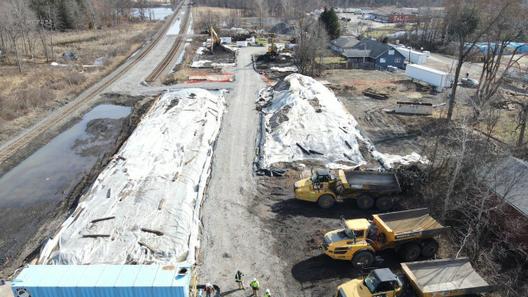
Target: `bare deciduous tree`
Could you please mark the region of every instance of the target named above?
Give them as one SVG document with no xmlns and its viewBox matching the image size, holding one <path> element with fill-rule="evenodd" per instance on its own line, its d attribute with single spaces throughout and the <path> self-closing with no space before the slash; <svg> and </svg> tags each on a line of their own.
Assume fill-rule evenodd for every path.
<svg viewBox="0 0 528 297">
<path fill-rule="evenodd" d="M 320 63 L 317 63 L 317 58 L 322 59 L 323 54 L 327 49 L 328 37 L 323 25 L 318 21 L 310 17 L 308 17 L 303 15 L 298 18 L 296 29 L 296 34 L 297 46 L 295 52 L 295 60 L 301 74 L 316 75 L 320 73 Z"/>
</svg>

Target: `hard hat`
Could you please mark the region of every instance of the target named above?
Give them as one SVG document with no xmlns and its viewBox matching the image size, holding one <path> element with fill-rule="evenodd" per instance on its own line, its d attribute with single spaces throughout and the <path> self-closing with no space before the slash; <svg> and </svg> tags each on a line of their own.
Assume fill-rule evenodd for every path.
<svg viewBox="0 0 528 297">
<path fill-rule="evenodd" d="M 253 281 L 257 281 L 257 279 L 255 278 L 253 278 Z"/>
<path fill-rule="evenodd" d="M 211 283 L 206 283 L 206 287 L 208 287 L 212 286 Z"/>
<path fill-rule="evenodd" d="M 266 293 L 270 294 L 270 290 L 268 289 L 266 289 Z"/>
</svg>

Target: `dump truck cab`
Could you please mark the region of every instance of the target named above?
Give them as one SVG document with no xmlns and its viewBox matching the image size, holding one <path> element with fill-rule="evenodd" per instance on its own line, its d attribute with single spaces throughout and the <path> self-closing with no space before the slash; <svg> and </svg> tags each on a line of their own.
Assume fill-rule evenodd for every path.
<svg viewBox="0 0 528 297">
<path fill-rule="evenodd" d="M 326 255 L 327 255 L 334 259 L 345 260 L 349 260 L 355 258 L 353 261 L 355 261 L 354 266 L 367 266 L 375 259 L 370 259 L 370 255 L 372 255 L 374 251 L 373 247 L 367 242 L 367 237 L 372 227 L 371 222 L 366 219 L 360 219 L 344 220 L 343 218 L 342 222 L 343 228 L 325 233 L 323 241 L 323 249 Z M 361 256 L 354 256 L 358 254 Z M 364 257 L 360 255 L 365 254 Z"/>
<path fill-rule="evenodd" d="M 369 170 L 340 170 L 334 175 L 327 169 L 316 169 L 310 177 L 297 181 L 294 186 L 295 197 L 300 200 L 318 203 L 321 208 L 329 208 L 342 198 L 354 198 L 359 208 L 364 209 L 369 209 L 375 206 L 382 211 L 386 211 L 392 208 L 393 204 L 393 199 L 392 194 L 400 193 L 401 189 L 397 178 L 394 173 L 384 172 L 380 172 Z"/>
<path fill-rule="evenodd" d="M 297 181 L 294 186 L 294 192 L 296 198 L 312 202 L 318 202 L 321 207 L 326 208 L 332 207 L 336 199 L 335 186 L 338 180 L 326 169 L 316 169 L 310 177 Z"/>
<path fill-rule="evenodd" d="M 386 268 L 382 269 L 377 269 L 372 271 L 369 275 L 362 279 L 355 279 L 340 285 L 337 289 L 336 297 L 371 297 L 375 296 L 394 297 L 398 296 L 402 288 L 402 282 L 390 269 Z"/>
</svg>

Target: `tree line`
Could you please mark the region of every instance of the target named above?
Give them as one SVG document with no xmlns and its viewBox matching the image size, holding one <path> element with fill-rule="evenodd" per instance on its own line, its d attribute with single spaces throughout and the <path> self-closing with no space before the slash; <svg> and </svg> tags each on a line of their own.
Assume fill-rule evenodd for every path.
<svg viewBox="0 0 528 297">
<path fill-rule="evenodd" d="M 54 47 L 53 32 L 71 30 L 94 30 L 116 26 L 137 19 L 133 14 L 134 7 L 139 10 L 139 19 L 146 16 L 140 12 L 151 4 L 146 0 L 16 0 L 2 0 L 0 4 L 0 57 L 5 61 L 13 60 L 22 72 L 21 60 L 25 57 L 31 60 L 37 56 L 44 56 L 48 62 L 54 58 Z"/>
</svg>

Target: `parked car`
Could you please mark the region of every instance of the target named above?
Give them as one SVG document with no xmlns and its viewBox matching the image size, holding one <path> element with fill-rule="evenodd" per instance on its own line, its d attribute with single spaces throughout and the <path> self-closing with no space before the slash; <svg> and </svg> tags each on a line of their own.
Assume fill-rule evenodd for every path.
<svg viewBox="0 0 528 297">
<path fill-rule="evenodd" d="M 461 81 L 461 85 L 465 87 L 471 88 L 475 88 L 479 86 L 479 81 L 475 79 L 469 78 L 462 78 Z"/>
</svg>

